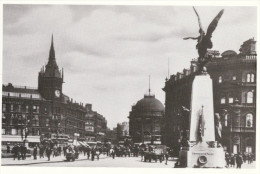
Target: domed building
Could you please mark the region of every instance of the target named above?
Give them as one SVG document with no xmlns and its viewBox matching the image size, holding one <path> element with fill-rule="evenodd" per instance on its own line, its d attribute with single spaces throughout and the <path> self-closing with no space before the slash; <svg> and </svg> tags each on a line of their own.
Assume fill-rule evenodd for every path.
<svg viewBox="0 0 260 174">
<path fill-rule="evenodd" d="M 144 95 L 144 98 L 140 100 L 134 105 L 132 107 L 132 112 L 131 110 L 128 119 L 129 117 L 129 130 L 130 136 L 131 136 L 134 143 L 156 144 L 161 144 L 162 140 L 163 124 L 165 109 L 163 105 L 159 100 L 155 98 L 155 95 L 151 94 L 149 88 L 149 93 Z"/>
</svg>

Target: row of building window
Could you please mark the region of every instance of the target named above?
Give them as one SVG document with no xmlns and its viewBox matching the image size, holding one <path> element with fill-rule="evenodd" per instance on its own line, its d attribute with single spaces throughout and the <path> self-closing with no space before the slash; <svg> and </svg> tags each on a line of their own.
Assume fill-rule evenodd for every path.
<svg viewBox="0 0 260 174">
<path fill-rule="evenodd" d="M 2 94 L 2 96 L 18 97 L 21 98 L 27 98 L 40 99 L 40 95 L 38 94 L 23 93 L 9 92 L 7 92 L 3 91 Z"/>
<path fill-rule="evenodd" d="M 249 113 L 246 115 L 245 126 L 245 127 L 249 127 L 247 128 L 253 127 L 253 114 Z M 228 117 L 227 113 L 224 117 L 224 126 L 227 127 L 228 125 Z"/>
<path fill-rule="evenodd" d="M 255 81 L 255 74 L 251 73 L 248 73 L 246 76 L 246 82 L 249 83 L 254 83 Z M 224 77 L 220 76 L 218 78 L 218 83 L 222 83 L 223 82 L 223 78 Z M 232 76 L 232 80 L 235 81 L 237 80 L 237 77 L 236 76 Z"/>
<path fill-rule="evenodd" d="M 250 91 L 246 93 L 246 103 L 250 104 L 253 103 L 254 103 L 254 95 L 252 91 Z M 226 97 L 222 97 L 220 100 L 220 103 L 223 104 L 230 103 L 230 104 L 234 103 L 234 98 L 233 97 L 229 97 L 228 100 L 228 102 L 226 102 Z"/>
<path fill-rule="evenodd" d="M 17 105 L 13 104 L 7 105 L 8 104 L 3 104 L 2 106 L 2 110 L 3 112 L 7 112 L 9 110 L 11 112 L 22 112 L 22 110 L 26 113 L 29 113 L 29 105 L 26 105 L 22 108 L 22 105 Z M 40 113 L 40 106 L 34 105 L 32 107 L 33 113 Z M 45 108 L 46 114 L 47 112 L 47 108 Z"/>
</svg>

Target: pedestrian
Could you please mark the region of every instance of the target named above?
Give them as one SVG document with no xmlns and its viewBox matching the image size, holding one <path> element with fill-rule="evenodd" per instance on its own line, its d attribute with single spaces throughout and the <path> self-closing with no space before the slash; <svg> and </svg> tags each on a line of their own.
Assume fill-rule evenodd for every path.
<svg viewBox="0 0 260 174">
<path fill-rule="evenodd" d="M 97 160 L 99 160 L 100 152 L 102 150 L 98 149 L 96 151 Z"/>
<path fill-rule="evenodd" d="M 10 153 L 10 147 L 8 143 L 7 146 L 7 153 Z"/>
<path fill-rule="evenodd" d="M 226 152 L 225 155 L 226 167 L 229 167 L 230 163 L 230 156 L 228 152 Z"/>
<path fill-rule="evenodd" d="M 87 152 L 87 157 L 89 160 L 90 156 L 90 152 L 91 150 L 89 146 L 88 146 L 86 150 Z"/>
<path fill-rule="evenodd" d="M 57 146 L 55 144 L 53 147 L 53 158 L 56 157 L 57 153 Z"/>
<path fill-rule="evenodd" d="M 44 158 L 44 148 L 41 144 L 39 148 L 40 158 Z"/>
<path fill-rule="evenodd" d="M 110 150 L 110 153 L 113 159 L 115 158 L 115 151 L 112 147 Z"/>
<path fill-rule="evenodd" d="M 65 146 L 63 146 L 63 151 L 65 157 L 66 155 L 67 147 Z"/>
<path fill-rule="evenodd" d="M 94 161 L 95 155 L 95 151 L 94 147 L 92 147 L 91 152 L 91 160 Z"/>
<path fill-rule="evenodd" d="M 165 165 L 167 165 L 169 155 L 168 150 L 166 150 L 165 155 Z"/>
<path fill-rule="evenodd" d="M 12 153 L 14 154 L 14 159 L 13 157 L 14 161 L 17 157 L 18 159 L 18 149 L 19 151 L 18 146 L 16 143 L 15 145 L 12 149 Z"/>
<path fill-rule="evenodd" d="M 233 153 L 232 152 L 230 159 L 230 163 L 231 167 L 235 167 L 235 157 Z"/>
<path fill-rule="evenodd" d="M 20 143 L 18 146 L 18 159 L 19 161 L 22 157 L 22 145 Z"/>
<path fill-rule="evenodd" d="M 21 148 L 21 155 L 23 160 L 27 159 L 26 158 L 27 151 L 27 147 L 24 145 L 22 145 Z"/>
<path fill-rule="evenodd" d="M 236 158 L 237 168 L 241 168 L 241 167 L 243 163 L 243 158 L 241 154 L 239 153 Z"/>
<path fill-rule="evenodd" d="M 47 157 L 48 157 L 48 161 L 50 161 L 50 157 L 52 152 L 52 148 L 51 150 L 50 146 L 47 146 L 46 151 L 45 149 L 46 153 Z"/>
<path fill-rule="evenodd" d="M 35 144 L 33 151 L 34 160 L 38 159 L 37 158 L 37 146 Z"/>
</svg>

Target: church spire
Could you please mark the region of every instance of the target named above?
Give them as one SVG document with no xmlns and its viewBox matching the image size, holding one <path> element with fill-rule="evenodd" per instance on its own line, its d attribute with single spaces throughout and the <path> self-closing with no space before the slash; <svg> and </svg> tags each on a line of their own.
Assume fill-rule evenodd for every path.
<svg viewBox="0 0 260 174">
<path fill-rule="evenodd" d="M 53 35 L 52 33 L 51 45 L 49 55 L 49 62 L 55 61 L 55 53 L 53 41 Z"/>
</svg>

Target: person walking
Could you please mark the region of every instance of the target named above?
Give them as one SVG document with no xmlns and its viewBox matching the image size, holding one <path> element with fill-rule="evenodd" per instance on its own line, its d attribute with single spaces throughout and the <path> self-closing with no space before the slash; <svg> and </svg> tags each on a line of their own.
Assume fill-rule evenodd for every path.
<svg viewBox="0 0 260 174">
<path fill-rule="evenodd" d="M 166 150 L 165 155 L 165 165 L 167 165 L 169 154 L 168 150 Z"/>
<path fill-rule="evenodd" d="M 41 145 L 40 144 L 39 150 L 40 158 L 44 158 L 44 147 Z"/>
<path fill-rule="evenodd" d="M 48 161 L 50 161 L 50 157 L 52 152 L 52 148 L 51 150 L 50 146 L 47 146 L 46 150 L 46 154 L 48 159 Z"/>
<path fill-rule="evenodd" d="M 230 156 L 228 152 L 226 152 L 225 155 L 226 167 L 229 167 L 230 163 Z"/>
<path fill-rule="evenodd" d="M 243 163 L 243 158 L 241 154 L 239 153 L 236 158 L 237 168 L 240 168 L 240 170 Z"/>
<path fill-rule="evenodd" d="M 110 153 L 113 159 L 115 158 L 115 151 L 112 147 L 110 150 Z"/>
<path fill-rule="evenodd" d="M 94 161 L 95 155 L 96 151 L 95 153 L 95 149 L 94 146 L 91 150 L 91 160 Z"/>
<path fill-rule="evenodd" d="M 7 146 L 7 153 L 10 153 L 10 147 L 8 143 Z"/>
<path fill-rule="evenodd" d="M 90 152 L 91 150 L 89 146 L 88 146 L 86 150 L 87 154 L 87 159 L 91 158 L 90 157 Z"/>
<path fill-rule="evenodd" d="M 15 145 L 12 149 L 12 153 L 14 154 L 14 159 L 13 157 L 14 161 L 17 157 L 18 159 L 18 149 L 19 151 L 18 146 L 16 143 Z"/>
<path fill-rule="evenodd" d="M 23 160 L 27 159 L 26 158 L 27 148 L 25 145 L 22 145 L 21 148 L 21 155 Z"/>
<path fill-rule="evenodd" d="M 35 144 L 33 151 L 34 160 L 38 159 L 37 158 L 37 146 Z"/>
<path fill-rule="evenodd" d="M 232 152 L 230 159 L 230 163 L 231 167 L 235 167 L 235 157 L 233 153 Z"/>
<path fill-rule="evenodd" d="M 96 152 L 97 160 L 99 160 L 99 156 L 100 156 L 101 149 L 96 149 Z"/>
</svg>

